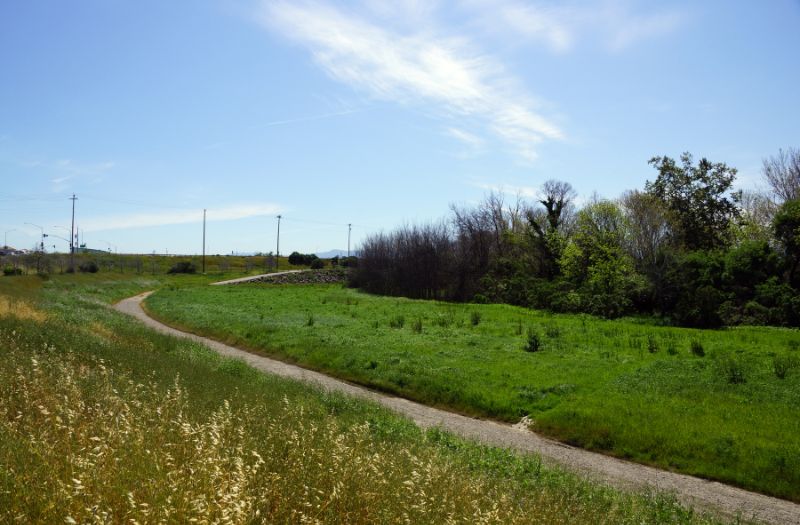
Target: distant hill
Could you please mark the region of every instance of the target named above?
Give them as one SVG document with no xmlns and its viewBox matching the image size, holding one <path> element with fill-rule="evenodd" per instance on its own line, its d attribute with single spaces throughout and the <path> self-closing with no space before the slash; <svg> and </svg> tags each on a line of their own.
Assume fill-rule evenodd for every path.
<svg viewBox="0 0 800 525">
<path fill-rule="evenodd" d="M 325 259 L 333 258 L 337 256 L 342 257 L 347 257 L 347 250 L 334 249 L 329 251 L 321 252 L 317 252 L 315 255 L 320 258 Z"/>
</svg>

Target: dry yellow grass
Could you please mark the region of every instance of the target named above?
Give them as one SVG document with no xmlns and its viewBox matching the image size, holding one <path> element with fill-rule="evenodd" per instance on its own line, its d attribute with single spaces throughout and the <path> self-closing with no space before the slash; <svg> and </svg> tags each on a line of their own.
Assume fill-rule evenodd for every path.
<svg viewBox="0 0 800 525">
<path fill-rule="evenodd" d="M 30 320 L 42 322 L 48 317 L 44 312 L 35 308 L 28 302 L 21 300 L 4 296 L 0 296 L 0 317 L 7 317 L 12 316 L 21 319 Z"/>
</svg>

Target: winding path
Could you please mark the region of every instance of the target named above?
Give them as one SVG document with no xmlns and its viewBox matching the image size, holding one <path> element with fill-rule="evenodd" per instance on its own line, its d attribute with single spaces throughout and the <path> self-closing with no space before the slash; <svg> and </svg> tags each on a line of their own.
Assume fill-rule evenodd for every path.
<svg viewBox="0 0 800 525">
<path fill-rule="evenodd" d="M 543 437 L 523 428 L 487 420 L 475 419 L 371 390 L 293 365 L 253 354 L 219 342 L 172 328 L 148 316 L 140 304 L 152 291 L 119 301 L 114 308 L 138 319 L 148 326 L 162 333 L 187 338 L 205 345 L 222 355 L 241 359 L 254 368 L 276 375 L 318 385 L 326 390 L 341 392 L 376 402 L 410 418 L 422 428 L 439 427 L 458 435 L 490 445 L 539 454 L 545 464 L 560 466 L 621 488 L 636 489 L 647 487 L 674 493 L 679 500 L 688 505 L 729 516 L 737 516 L 773 524 L 800 524 L 800 505 L 727 485 L 634 463 L 563 444 Z"/>
</svg>

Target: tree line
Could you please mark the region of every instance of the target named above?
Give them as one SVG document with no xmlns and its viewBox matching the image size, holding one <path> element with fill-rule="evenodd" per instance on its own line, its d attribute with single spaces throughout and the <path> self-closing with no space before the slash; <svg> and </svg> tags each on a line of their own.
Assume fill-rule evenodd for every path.
<svg viewBox="0 0 800 525">
<path fill-rule="evenodd" d="M 657 175 L 641 189 L 627 191 L 614 200 L 593 196 L 581 206 L 576 205 L 577 194 L 568 182 L 551 180 L 543 183 L 536 201 L 506 200 L 501 193 L 489 193 L 477 207 L 451 206 L 449 217 L 433 223 L 402 226 L 392 231 L 372 234 L 362 243 L 357 267 L 351 272 L 351 284 L 372 293 L 442 300 L 506 303 L 561 312 L 583 312 L 611 318 L 631 314 L 659 315 L 676 325 L 710 327 L 745 323 L 800 326 L 800 150 L 791 149 L 764 160 L 762 172 L 767 191 L 733 191 L 737 169 L 685 153 L 677 160 L 663 155 L 649 160 Z"/>
</svg>

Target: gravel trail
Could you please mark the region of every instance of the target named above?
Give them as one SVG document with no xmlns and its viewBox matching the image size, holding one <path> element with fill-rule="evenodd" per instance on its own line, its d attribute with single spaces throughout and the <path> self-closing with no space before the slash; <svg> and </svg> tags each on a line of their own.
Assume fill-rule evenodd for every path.
<svg viewBox="0 0 800 525">
<path fill-rule="evenodd" d="M 119 311 L 137 318 L 146 325 L 160 332 L 202 343 L 222 355 L 241 359 L 254 368 L 276 375 L 318 385 L 327 390 L 340 392 L 371 400 L 410 418 L 422 428 L 439 427 L 458 435 L 490 445 L 539 454 L 545 464 L 561 466 L 576 473 L 625 489 L 639 489 L 645 487 L 674 493 L 679 500 L 694 507 L 730 516 L 740 515 L 743 519 L 751 519 L 772 524 L 800 524 L 800 505 L 720 483 L 658 469 L 566 445 L 538 435 L 518 425 L 514 426 L 492 421 L 472 418 L 431 407 L 335 379 L 326 375 L 276 360 L 256 355 L 219 342 L 172 328 L 149 317 L 142 308 L 141 303 L 152 291 L 119 301 L 114 307 Z"/>
</svg>

